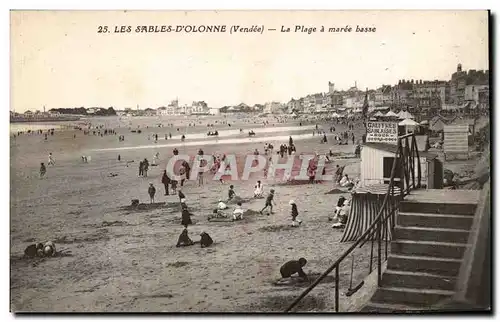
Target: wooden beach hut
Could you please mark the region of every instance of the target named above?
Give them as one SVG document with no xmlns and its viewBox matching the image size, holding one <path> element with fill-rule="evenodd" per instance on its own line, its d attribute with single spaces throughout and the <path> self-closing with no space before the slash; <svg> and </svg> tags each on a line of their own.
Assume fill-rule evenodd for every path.
<svg viewBox="0 0 500 322">
<path fill-rule="evenodd" d="M 360 175 L 360 182 L 361 186 L 366 187 L 372 185 L 389 184 L 392 167 L 397 149 L 397 145 L 385 143 L 365 143 L 362 148 L 361 152 Z M 437 155 L 432 153 L 419 151 L 421 171 L 421 184 L 430 189 L 441 189 L 443 185 L 443 166 Z M 396 185 L 400 186 L 404 183 L 401 182 L 401 170 L 398 170 L 395 180 Z M 415 170 L 418 165 L 417 160 L 415 160 Z"/>
</svg>

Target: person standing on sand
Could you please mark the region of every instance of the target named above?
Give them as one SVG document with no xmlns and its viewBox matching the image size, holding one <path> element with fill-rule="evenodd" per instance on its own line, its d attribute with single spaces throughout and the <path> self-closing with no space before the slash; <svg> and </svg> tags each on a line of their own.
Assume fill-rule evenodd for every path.
<svg viewBox="0 0 500 322">
<path fill-rule="evenodd" d="M 139 164 L 139 172 L 138 177 L 142 177 L 143 176 L 143 172 L 144 166 L 143 161 L 140 161 Z"/>
<path fill-rule="evenodd" d="M 203 186 L 204 182 L 203 181 L 203 176 L 204 172 L 203 171 L 199 171 L 198 174 L 198 184 L 199 186 Z M 203 159 L 200 160 L 200 166 L 199 164 L 200 169 L 207 165 L 207 161 Z M 201 155 L 203 155 L 203 152 L 200 148 Z"/>
<path fill-rule="evenodd" d="M 228 201 L 232 200 L 236 195 L 234 190 L 234 186 L 232 185 L 230 185 L 228 193 Z"/>
<path fill-rule="evenodd" d="M 43 178 L 45 176 L 46 172 L 46 168 L 44 164 L 45 163 L 41 163 L 40 170 L 40 178 Z"/>
<path fill-rule="evenodd" d="M 171 179 L 169 178 L 166 170 L 165 169 L 161 180 L 161 181 L 164 185 L 165 191 L 165 196 L 169 195 L 169 186 L 171 182 Z"/>
<path fill-rule="evenodd" d="M 270 207 L 270 213 L 273 214 L 273 204 L 274 194 L 275 190 L 271 188 L 270 193 L 267 198 L 266 201 L 264 208 L 260 211 L 261 215 L 263 212 L 263 211 L 267 209 L 267 207 Z"/>
<path fill-rule="evenodd" d="M 299 215 L 298 211 L 297 206 L 294 200 L 290 200 L 289 204 L 291 205 L 292 226 L 294 227 L 298 227 L 302 222 L 300 219 L 296 221 L 296 217 Z"/>
<path fill-rule="evenodd" d="M 149 167 L 149 163 L 147 159 L 145 158 L 143 162 L 143 173 L 144 177 L 147 177 L 147 172 Z"/>
<path fill-rule="evenodd" d="M 150 202 L 151 204 L 154 203 L 154 197 L 156 192 L 156 188 L 154 187 L 153 183 L 150 182 L 149 184 L 148 193 L 150 197 Z"/>
</svg>

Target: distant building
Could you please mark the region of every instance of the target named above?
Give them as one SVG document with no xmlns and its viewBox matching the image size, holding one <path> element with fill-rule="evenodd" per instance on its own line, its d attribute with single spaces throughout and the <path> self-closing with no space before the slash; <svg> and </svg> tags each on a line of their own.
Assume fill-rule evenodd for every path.
<svg viewBox="0 0 500 322">
<path fill-rule="evenodd" d="M 178 100 L 172 100 L 166 107 L 166 109 L 163 113 L 162 111 L 162 115 L 176 115 L 180 114 L 180 108 L 179 110 Z"/>
<path fill-rule="evenodd" d="M 157 107 L 156 114 L 159 116 L 169 115 L 167 113 L 167 108 L 168 107 L 162 106 L 158 108 Z"/>
<path fill-rule="evenodd" d="M 450 85 L 451 85 L 450 91 L 451 99 L 451 103 L 458 105 L 463 104 L 465 100 L 465 89 L 467 81 L 467 72 L 462 71 L 462 65 L 458 63 L 456 72 L 452 74 Z"/>
<path fill-rule="evenodd" d="M 350 88 L 346 91 L 344 96 L 343 99 L 343 107 L 350 109 L 353 109 L 362 107 L 364 102 L 364 96 L 365 96 L 363 92 L 357 88 L 357 82 L 355 82 L 354 86 Z"/>
<path fill-rule="evenodd" d="M 277 113 L 281 111 L 282 111 L 282 105 L 278 102 L 272 101 L 274 102 L 269 102 L 265 104 L 264 108 L 264 112 L 272 114 L 273 113 Z"/>
<path fill-rule="evenodd" d="M 375 91 L 375 106 L 388 106 L 392 105 L 393 101 L 392 95 L 391 92 L 392 87 L 389 85 L 383 85 Z"/>
<path fill-rule="evenodd" d="M 191 106 L 191 113 L 189 114 L 209 114 L 210 110 L 206 102 L 202 101 L 194 101 Z"/>
<path fill-rule="evenodd" d="M 302 101 L 299 99 L 295 100 L 297 99 L 292 98 L 286 105 L 288 114 L 289 113 L 296 112 L 302 112 L 303 110 Z"/>
<path fill-rule="evenodd" d="M 464 100 L 467 102 L 472 102 L 474 106 L 475 105 L 477 106 L 481 103 L 487 103 L 489 100 L 489 85 L 467 85 L 465 88 L 464 96 Z"/>
<path fill-rule="evenodd" d="M 392 88 L 392 105 L 398 109 L 405 108 L 409 106 L 413 105 L 413 94 L 414 80 L 408 80 L 399 80 L 397 85 Z"/>
<path fill-rule="evenodd" d="M 209 108 L 209 114 L 212 115 L 219 115 L 220 113 L 220 109 L 218 108 Z"/>
<path fill-rule="evenodd" d="M 423 81 L 421 80 L 416 82 L 413 88 L 413 102 L 412 107 L 414 112 L 423 113 L 427 115 L 436 115 L 444 104 L 450 104 L 450 87 L 448 82 L 439 80 L 431 81 Z"/>
<path fill-rule="evenodd" d="M 261 112 L 263 111 L 265 106 L 261 104 L 256 104 L 252 107 L 253 111 L 257 112 Z"/>
<path fill-rule="evenodd" d="M 154 109 L 150 108 L 146 108 L 144 111 L 143 115 L 148 116 L 153 116 L 157 115 L 157 111 Z"/>
</svg>

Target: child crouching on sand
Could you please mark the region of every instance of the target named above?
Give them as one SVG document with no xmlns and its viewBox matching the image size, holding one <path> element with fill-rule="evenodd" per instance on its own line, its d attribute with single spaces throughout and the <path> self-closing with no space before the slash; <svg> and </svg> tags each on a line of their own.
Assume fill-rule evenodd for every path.
<svg viewBox="0 0 500 322">
<path fill-rule="evenodd" d="M 243 218 L 243 214 L 244 212 L 242 208 L 242 203 L 240 202 L 238 202 L 236 207 L 234 211 L 233 212 L 233 219 L 234 221 L 238 220 L 242 220 Z"/>
</svg>

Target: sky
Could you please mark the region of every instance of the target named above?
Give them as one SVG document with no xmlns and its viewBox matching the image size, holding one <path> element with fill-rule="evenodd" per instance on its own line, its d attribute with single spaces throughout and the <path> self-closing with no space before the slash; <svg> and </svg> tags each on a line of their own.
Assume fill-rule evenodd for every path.
<svg viewBox="0 0 500 322">
<path fill-rule="evenodd" d="M 211 108 L 238 104 L 243 102 L 250 105 L 272 101 L 286 102 L 309 94 L 328 91 L 328 81 L 334 82 L 336 89 L 345 90 L 357 83 L 358 89 L 376 88 L 383 84 L 396 84 L 399 79 L 448 80 L 460 62 L 464 69 L 488 69 L 488 13 L 484 11 L 190 11 L 11 11 L 11 105 L 10 109 L 19 112 L 56 108 L 110 106 L 120 109 L 128 107 L 153 108 L 165 105 L 177 97 L 181 104 L 189 104 L 193 101 L 205 100 Z M 264 26 L 264 33 L 135 33 L 134 28 L 143 25 L 217 25 Z M 353 30 L 349 33 L 318 32 L 322 25 L 326 28 L 351 26 Z M 296 25 L 317 28 L 315 33 L 294 32 Z M 375 27 L 377 31 L 369 33 L 355 33 L 357 26 Z M 132 33 L 114 33 L 115 26 L 132 26 Z M 108 26 L 110 33 L 98 33 L 98 26 Z M 282 27 L 291 27 L 291 32 L 281 32 Z"/>
</svg>

